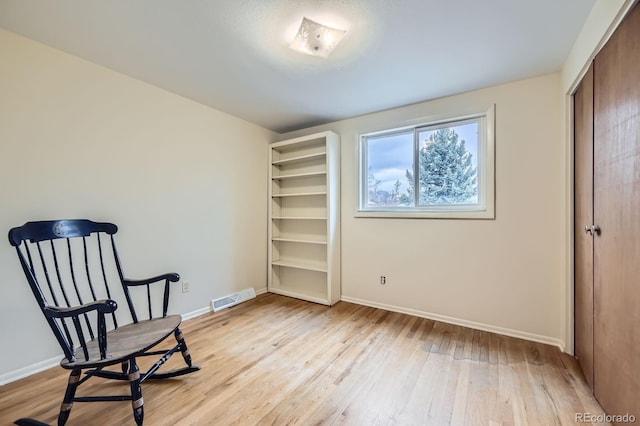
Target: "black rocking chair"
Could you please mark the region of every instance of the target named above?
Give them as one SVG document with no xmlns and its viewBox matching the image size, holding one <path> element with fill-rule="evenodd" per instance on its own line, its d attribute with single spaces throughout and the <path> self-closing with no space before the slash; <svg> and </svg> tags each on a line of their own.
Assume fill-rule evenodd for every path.
<svg viewBox="0 0 640 426">
<path fill-rule="evenodd" d="M 161 379 L 183 375 L 201 369 L 193 364 L 180 328 L 181 319 L 180 315 L 167 315 L 170 283 L 179 281 L 179 274 L 171 273 L 140 280 L 132 280 L 124 277 L 114 242 L 117 226 L 110 223 L 98 223 L 87 220 L 33 221 L 9 231 L 9 242 L 16 248 L 21 265 L 34 295 L 64 354 L 60 366 L 71 371 L 58 418 L 58 425 L 65 425 L 74 402 L 113 401 L 131 401 L 135 420 L 138 425 L 143 425 L 143 402 L 141 384 L 148 379 Z M 128 381 L 131 389 L 131 395 L 76 396 L 76 389 L 93 376 Z M 187 367 L 160 373 L 156 371 L 178 350 L 182 354 Z M 152 355 L 161 357 L 145 373 L 140 372 L 136 358 Z M 150 350 L 173 334 L 178 344 L 167 350 Z M 140 319 L 133 303 L 146 303 L 148 318 Z M 162 315 L 154 317 L 152 306 L 162 304 Z M 29 419 L 19 419 L 16 424 L 40 424 Z M 117 299 L 126 302 L 128 310 L 118 309 Z M 149 284 L 164 282 L 164 286 L 154 287 Z M 106 367 L 119 366 L 114 370 Z M 121 284 L 111 286 L 114 281 Z"/>
</svg>

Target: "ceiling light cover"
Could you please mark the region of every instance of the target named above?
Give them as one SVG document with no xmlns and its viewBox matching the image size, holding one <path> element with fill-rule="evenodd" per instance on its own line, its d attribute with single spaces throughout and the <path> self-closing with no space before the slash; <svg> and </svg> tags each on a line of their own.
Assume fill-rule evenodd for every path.
<svg viewBox="0 0 640 426">
<path fill-rule="evenodd" d="M 294 50 L 305 54 L 327 58 L 342 39 L 346 31 L 325 26 L 309 19 L 303 18 L 298 32 L 295 38 L 289 47 Z"/>
</svg>

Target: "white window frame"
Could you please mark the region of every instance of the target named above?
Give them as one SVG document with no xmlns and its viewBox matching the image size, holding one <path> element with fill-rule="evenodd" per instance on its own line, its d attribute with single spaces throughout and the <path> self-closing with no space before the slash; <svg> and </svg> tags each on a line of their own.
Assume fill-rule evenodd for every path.
<svg viewBox="0 0 640 426">
<path fill-rule="evenodd" d="M 411 124 L 396 126 L 382 130 L 371 131 L 359 134 L 357 143 L 358 149 L 357 159 L 358 163 L 358 207 L 355 213 L 355 217 L 398 218 L 429 218 L 452 219 L 495 219 L 495 105 L 491 105 L 488 109 L 473 113 L 462 115 L 444 115 L 436 117 L 428 117 L 417 120 L 412 120 Z M 367 138 L 376 136 L 417 129 L 434 129 L 461 124 L 475 120 L 479 123 L 478 142 L 478 203 L 471 205 L 449 205 L 427 206 L 399 207 L 377 206 L 373 207 L 365 205 L 368 191 Z M 413 176 L 417 179 L 416 170 Z M 417 192 L 419 186 L 415 186 Z"/>
</svg>

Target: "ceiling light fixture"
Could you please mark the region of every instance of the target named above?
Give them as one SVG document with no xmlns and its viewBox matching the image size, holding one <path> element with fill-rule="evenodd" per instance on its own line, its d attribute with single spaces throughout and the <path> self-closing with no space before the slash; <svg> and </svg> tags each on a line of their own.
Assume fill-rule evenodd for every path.
<svg viewBox="0 0 640 426">
<path fill-rule="evenodd" d="M 296 36 L 289 47 L 294 50 L 305 54 L 327 58 L 342 39 L 346 31 L 325 26 L 309 19 L 303 18 L 301 25 Z"/>
</svg>

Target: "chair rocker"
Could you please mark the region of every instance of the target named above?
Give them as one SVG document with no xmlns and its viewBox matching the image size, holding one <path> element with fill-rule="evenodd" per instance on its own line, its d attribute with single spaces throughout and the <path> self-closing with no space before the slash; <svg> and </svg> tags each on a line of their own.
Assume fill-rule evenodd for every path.
<svg viewBox="0 0 640 426">
<path fill-rule="evenodd" d="M 26 278 L 41 310 L 64 354 L 60 366 L 71 371 L 58 418 L 58 425 L 65 425 L 74 402 L 115 401 L 131 401 L 135 423 L 142 426 L 144 415 L 141 385 L 145 380 L 170 378 L 197 371 L 201 367 L 193 366 L 190 354 L 180 329 L 181 315 L 167 315 L 171 282 L 179 282 L 179 274 L 171 273 L 140 280 L 132 280 L 124 277 L 113 236 L 118 230 L 117 225 L 84 220 L 50 221 L 30 222 L 9 231 L 9 242 L 15 247 Z M 131 395 L 75 396 L 78 387 L 92 377 L 129 381 Z M 161 373 L 157 371 L 174 353 L 180 351 L 187 367 Z M 158 360 L 145 372 L 140 372 L 136 359 L 146 356 L 159 356 Z M 172 333 L 177 343 L 169 350 L 151 350 L 168 338 Z M 140 319 L 133 302 L 146 304 L 145 318 Z M 154 317 L 152 307 L 161 304 L 163 315 Z M 126 303 L 128 309 L 119 309 L 117 299 Z M 20 419 L 18 424 L 29 424 L 30 419 Z M 163 281 L 165 286 L 150 286 Z"/>
</svg>

